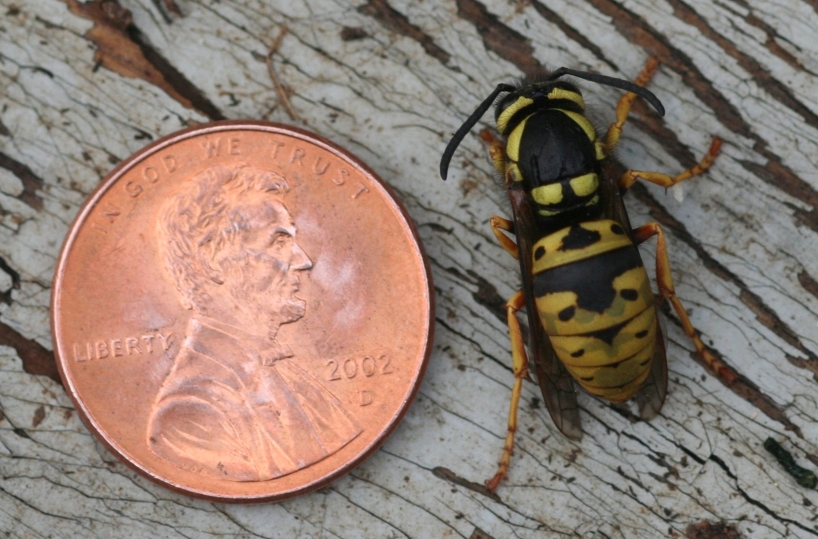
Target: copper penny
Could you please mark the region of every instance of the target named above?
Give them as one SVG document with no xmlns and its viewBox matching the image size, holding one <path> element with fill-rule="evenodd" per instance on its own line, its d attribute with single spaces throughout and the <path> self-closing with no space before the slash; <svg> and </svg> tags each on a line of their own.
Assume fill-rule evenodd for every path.
<svg viewBox="0 0 818 539">
<path fill-rule="evenodd" d="M 430 272 L 409 216 L 375 174 L 347 151 L 315 135 L 291 127 L 253 121 L 229 121 L 185 130 L 153 143 L 117 167 L 90 196 L 70 230 L 56 268 L 52 305 L 53 342 L 64 385 L 89 429 L 127 465 L 166 487 L 205 499 L 229 502 L 274 501 L 318 488 L 349 471 L 377 449 L 398 424 L 416 394 L 429 355 L 433 320 Z"/>
</svg>

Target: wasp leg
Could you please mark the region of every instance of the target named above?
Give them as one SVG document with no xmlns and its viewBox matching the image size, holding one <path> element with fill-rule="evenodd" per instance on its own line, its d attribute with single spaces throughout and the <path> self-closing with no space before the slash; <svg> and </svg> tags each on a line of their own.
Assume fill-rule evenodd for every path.
<svg viewBox="0 0 818 539">
<path fill-rule="evenodd" d="M 525 304 L 525 296 L 521 289 L 506 304 L 510 339 L 512 352 L 513 368 L 515 379 L 512 392 L 508 420 L 507 434 L 502 454 L 496 474 L 486 483 L 486 487 L 492 492 L 496 490 L 501 480 L 506 477 L 509 466 L 514 444 L 514 437 L 517 427 L 517 415 L 523 380 L 528 374 L 528 363 L 521 329 L 516 314 Z"/>
<path fill-rule="evenodd" d="M 722 142 L 718 137 L 714 137 L 708 152 L 698 164 L 674 177 L 669 175 L 657 172 L 628 170 L 621 177 L 618 184 L 621 190 L 628 190 L 639 178 L 661 186 L 667 188 L 692 177 L 704 173 L 713 163 L 719 153 Z"/>
<path fill-rule="evenodd" d="M 505 175 L 505 154 L 503 141 L 496 136 L 490 129 L 484 129 L 479 134 L 479 135 L 483 142 L 489 145 L 489 154 L 493 164 L 501 175 Z"/>
<path fill-rule="evenodd" d="M 680 321 L 684 331 L 692 341 L 696 349 L 710 371 L 727 384 L 732 384 L 737 378 L 736 372 L 711 353 L 699 337 L 676 293 L 670 270 L 667 248 L 664 233 L 659 224 L 654 222 L 646 224 L 634 230 L 633 233 L 637 244 L 641 243 L 653 236 L 657 236 L 656 261 L 656 278 L 660 296 L 664 299 L 669 300 Z"/>
<path fill-rule="evenodd" d="M 514 223 L 507 219 L 497 216 L 492 216 L 490 223 L 492 230 L 497 239 L 499 244 L 515 259 L 519 259 L 519 249 L 516 243 L 502 232 L 503 230 L 508 232 L 515 233 Z M 526 375 L 526 377 L 529 381 L 533 381 L 530 376 Z"/>
<path fill-rule="evenodd" d="M 514 227 L 513 222 L 498 216 L 492 216 L 490 220 L 490 225 L 495 236 L 500 244 L 513 258 L 518 259 L 519 255 L 516 243 L 503 233 L 502 230 L 508 231 L 514 234 Z"/>
<path fill-rule="evenodd" d="M 621 135 L 623 127 L 626 122 L 633 103 L 638 96 L 630 91 L 620 98 L 616 111 L 616 121 L 610 125 L 604 139 L 604 146 L 609 156 L 617 143 Z M 652 77 L 659 65 L 659 61 L 654 57 L 650 57 L 639 76 L 633 81 L 640 86 L 646 86 Z"/>
</svg>

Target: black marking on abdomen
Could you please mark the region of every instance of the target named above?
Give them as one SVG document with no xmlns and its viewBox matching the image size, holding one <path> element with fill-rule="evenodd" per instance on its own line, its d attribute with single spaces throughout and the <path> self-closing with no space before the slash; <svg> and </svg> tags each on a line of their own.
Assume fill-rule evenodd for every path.
<svg viewBox="0 0 818 539">
<path fill-rule="evenodd" d="M 632 320 L 630 319 L 619 324 L 606 328 L 585 334 L 582 336 L 592 337 L 596 338 L 604 342 L 611 347 L 613 341 L 623 327 Z"/>
<path fill-rule="evenodd" d="M 569 291 L 577 294 L 577 306 L 581 309 L 601 313 L 611 306 L 617 293 L 613 286 L 614 279 L 627 271 L 643 265 L 639 252 L 635 246 L 628 246 L 550 269 L 534 276 L 534 291 L 537 298 L 552 293 Z"/>
<path fill-rule="evenodd" d="M 588 230 L 578 225 L 573 225 L 568 233 L 563 239 L 559 251 L 577 250 L 582 249 L 600 241 L 601 237 L 600 232 L 593 230 Z"/>
<path fill-rule="evenodd" d="M 638 297 L 638 291 L 634 289 L 621 289 L 620 292 L 620 296 L 624 299 L 628 301 L 635 301 Z"/>
<path fill-rule="evenodd" d="M 569 320 L 574 317 L 575 311 L 575 306 L 569 306 L 558 313 L 558 318 L 564 322 Z"/>
</svg>

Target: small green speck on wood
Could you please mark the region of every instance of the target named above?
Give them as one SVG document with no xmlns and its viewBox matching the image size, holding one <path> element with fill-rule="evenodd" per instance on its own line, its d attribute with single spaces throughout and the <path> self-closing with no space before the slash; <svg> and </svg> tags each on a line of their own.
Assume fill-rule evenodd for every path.
<svg viewBox="0 0 818 539">
<path fill-rule="evenodd" d="M 764 442 L 765 449 L 773 455 L 787 472 L 794 477 L 799 485 L 805 488 L 814 489 L 818 483 L 818 479 L 813 472 L 797 465 L 791 453 L 786 450 L 777 442 L 773 438 L 769 437 Z"/>
</svg>

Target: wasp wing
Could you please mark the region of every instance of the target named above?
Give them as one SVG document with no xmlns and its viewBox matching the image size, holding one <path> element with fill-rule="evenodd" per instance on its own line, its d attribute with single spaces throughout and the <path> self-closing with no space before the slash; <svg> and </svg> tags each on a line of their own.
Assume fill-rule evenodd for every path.
<svg viewBox="0 0 818 539">
<path fill-rule="evenodd" d="M 645 420 L 649 420 L 655 417 L 661 411 L 667 391 L 668 377 L 668 371 L 666 353 L 665 331 L 664 324 L 660 323 L 657 327 L 655 350 L 650 372 L 642 387 L 634 396 L 639 412 L 640 417 Z M 657 318 L 661 321 L 663 320 L 661 311 L 657 307 Z"/>
<path fill-rule="evenodd" d="M 605 218 L 613 219 L 623 225 L 624 230 L 632 231 L 632 229 L 628 215 L 622 199 L 623 192 L 620 189 L 616 180 L 619 176 L 614 165 L 611 161 L 606 159 L 599 182 L 599 193 L 600 199 L 603 203 L 602 210 Z"/>
<path fill-rule="evenodd" d="M 568 438 L 579 441 L 582 437 L 581 421 L 572 377 L 557 357 L 540 321 L 533 292 L 532 255 L 533 238 L 540 237 L 532 209 L 521 184 L 515 182 L 509 187 L 508 192 L 513 211 L 514 225 L 518 248 L 523 290 L 525 296 L 530 335 L 529 344 L 529 355 L 533 360 L 536 374 L 546 406 L 557 428 Z"/>
<path fill-rule="evenodd" d="M 666 335 L 661 312 L 659 308 L 660 300 L 655 301 L 656 316 L 660 323 L 657 327 L 657 332 L 654 355 L 650 372 L 643 385 L 634 396 L 639 410 L 640 417 L 645 420 L 650 420 L 658 414 L 662 407 L 667 393 L 668 377 L 665 336 Z M 600 199 L 608 202 L 604 210 L 606 217 L 615 220 L 621 224 L 625 230 L 631 231 L 632 229 L 622 198 L 622 193 L 615 179 L 620 177 L 609 163 L 600 182 Z M 632 241 L 634 235 L 630 234 Z"/>
</svg>

